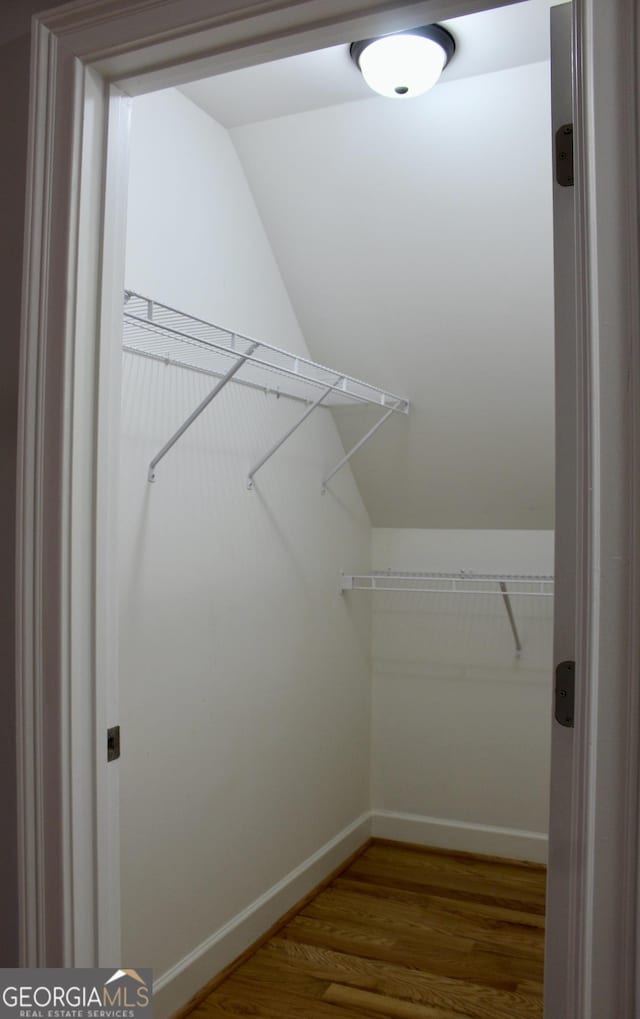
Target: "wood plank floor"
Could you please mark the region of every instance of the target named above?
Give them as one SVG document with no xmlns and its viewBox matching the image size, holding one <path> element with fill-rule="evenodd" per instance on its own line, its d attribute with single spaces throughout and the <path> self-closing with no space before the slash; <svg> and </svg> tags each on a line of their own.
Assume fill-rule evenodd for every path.
<svg viewBox="0 0 640 1019">
<path fill-rule="evenodd" d="M 457 1019 L 531 1019 L 542 1016 L 542 1003 L 545 871 L 543 867 L 377 842 L 372 845 L 209 994 L 191 1014 L 194 1019 L 251 1016 L 257 1019 Z"/>
</svg>

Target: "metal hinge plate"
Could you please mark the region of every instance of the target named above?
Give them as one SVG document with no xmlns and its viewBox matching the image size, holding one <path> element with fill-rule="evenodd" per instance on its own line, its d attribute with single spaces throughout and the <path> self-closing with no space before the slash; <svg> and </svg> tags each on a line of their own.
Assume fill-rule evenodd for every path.
<svg viewBox="0 0 640 1019">
<path fill-rule="evenodd" d="M 120 756 L 120 726 L 118 725 L 107 729 L 107 758 L 108 762 L 118 759 Z"/>
<path fill-rule="evenodd" d="M 563 187 L 572 187 L 574 184 L 574 162 L 573 139 L 573 124 L 565 124 L 560 127 L 556 133 L 555 139 L 556 173 L 556 179 L 559 185 Z"/>
<path fill-rule="evenodd" d="M 558 723 L 566 727 L 574 728 L 575 686 L 575 661 L 564 661 L 557 666 L 556 671 L 555 696 L 555 718 Z"/>
</svg>

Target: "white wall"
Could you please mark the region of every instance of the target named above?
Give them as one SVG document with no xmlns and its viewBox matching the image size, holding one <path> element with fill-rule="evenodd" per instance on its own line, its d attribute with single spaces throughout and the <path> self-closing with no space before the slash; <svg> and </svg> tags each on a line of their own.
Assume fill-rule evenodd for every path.
<svg viewBox="0 0 640 1019">
<path fill-rule="evenodd" d="M 339 359 L 346 371 L 412 399 L 411 416 L 390 421 L 354 461 L 353 471 L 375 527 L 539 529 L 554 525 L 553 282 L 552 182 L 549 64 L 545 62 L 439 84 L 423 96 L 399 103 L 376 97 L 246 125 L 231 132 L 313 356 L 330 364 Z M 349 409 L 340 412 L 338 424 L 346 446 L 363 434 Z"/>
<path fill-rule="evenodd" d="M 337 596 L 340 569 L 368 570 L 371 558 L 369 519 L 349 470 L 340 473 L 325 498 L 318 493 L 321 474 L 343 451 L 331 416 L 318 411 L 264 469 L 252 494 L 245 490 L 246 469 L 301 412 L 300 405 L 230 385 L 161 463 L 154 486 L 145 480 L 148 461 L 212 385 L 201 376 L 124 356 L 119 557 L 121 584 L 122 851 L 123 957 L 153 967 L 161 985 L 174 991 L 159 1006 L 164 1015 L 228 960 L 218 949 L 248 908 L 260 914 L 262 897 L 337 836 L 338 856 L 352 844 L 338 836 L 374 806 L 376 832 L 434 843 L 534 857 L 545 851 L 551 618 L 549 602 L 515 602 L 526 651 L 517 662 L 501 600 L 378 594 L 372 606 L 370 595 Z M 134 101 L 126 283 L 133 290 L 304 354 L 306 346 L 229 134 L 179 93 L 170 91 Z M 376 530 L 372 541 L 375 568 L 552 572 L 552 533 Z M 237 938 L 224 949 L 231 958 L 245 946 Z M 369 769 L 371 716 L 374 730 L 373 771 Z M 373 708 L 368 670 L 373 646 Z M 273 920 L 285 909 L 275 896 Z"/>
<path fill-rule="evenodd" d="M 375 833 L 424 843 L 530 859 L 544 859 L 548 817 L 552 675 L 552 598 L 511 597 L 523 647 L 522 657 L 518 658 L 502 598 L 495 596 L 399 593 L 364 595 L 353 593 L 348 598 L 373 598 L 373 704 L 372 793 Z M 446 572 L 464 570 L 495 573 L 551 574 L 553 570 L 553 531 L 462 531 L 373 529 L 373 569 Z"/>
<path fill-rule="evenodd" d="M 154 486 L 146 481 L 147 462 L 211 387 L 212 380 L 125 354 L 122 413 L 120 568 L 121 590 L 120 653 L 123 747 L 121 782 L 123 957 L 154 968 L 156 980 L 193 952 L 205 961 L 180 986 L 183 1000 L 228 960 L 210 953 L 212 935 L 369 809 L 370 605 L 348 605 L 337 593 L 339 571 L 352 563 L 366 569 L 370 560 L 370 524 L 349 470 L 341 472 L 331 494 L 319 495 L 323 470 L 343 454 L 330 413 L 318 410 L 258 475 L 256 492 L 245 490 L 246 469 L 303 410 L 299 404 L 230 385 L 159 466 Z M 305 354 L 305 344 L 228 133 L 177 92 L 170 91 L 134 101 L 126 285 L 161 301 Z"/>
</svg>

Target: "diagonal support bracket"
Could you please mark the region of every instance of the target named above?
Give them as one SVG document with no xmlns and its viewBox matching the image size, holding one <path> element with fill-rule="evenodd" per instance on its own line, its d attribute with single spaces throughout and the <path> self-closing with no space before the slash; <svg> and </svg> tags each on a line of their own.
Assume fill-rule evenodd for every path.
<svg viewBox="0 0 640 1019">
<path fill-rule="evenodd" d="M 335 388 L 342 380 L 344 376 L 339 376 L 331 385 L 327 387 L 319 397 L 309 406 L 298 420 L 263 456 L 252 468 L 247 475 L 247 489 L 252 490 L 254 486 L 254 478 L 256 474 L 285 442 L 302 424 L 311 414 Z"/>
<path fill-rule="evenodd" d="M 513 613 L 511 602 L 507 586 L 505 582 L 501 581 L 499 584 L 515 642 L 516 650 L 516 656 L 520 658 L 522 651 L 522 645 L 520 639 L 519 634 Z"/>
<path fill-rule="evenodd" d="M 375 433 L 397 409 L 392 406 L 356 444 L 340 461 L 327 476 L 323 479 L 321 490 L 323 495 L 326 491 L 326 488 L 328 483 L 333 477 L 351 458 Z"/>
<path fill-rule="evenodd" d="M 229 370 L 219 381 L 213 389 L 202 401 L 150 462 L 148 473 L 148 482 L 154 482 L 156 478 L 156 468 L 158 464 L 193 423 L 240 369 L 259 344 L 253 342 L 246 351 L 234 363 Z"/>
</svg>

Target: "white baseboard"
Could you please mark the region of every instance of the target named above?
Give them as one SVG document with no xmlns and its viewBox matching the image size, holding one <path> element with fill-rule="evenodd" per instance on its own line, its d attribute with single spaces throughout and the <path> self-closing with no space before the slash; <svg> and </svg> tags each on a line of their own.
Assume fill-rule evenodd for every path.
<svg viewBox="0 0 640 1019">
<path fill-rule="evenodd" d="M 548 838 L 546 834 L 516 829 L 506 828 L 382 810 L 377 810 L 372 813 L 372 835 L 376 837 L 445 849 L 464 851 L 526 861 L 544 863 L 547 859 Z"/>
<path fill-rule="evenodd" d="M 235 960 L 300 900 L 359 848 L 370 836 L 434 847 L 473 852 L 535 862 L 546 862 L 548 836 L 539 833 L 388 811 L 379 810 L 362 815 L 193 950 L 154 982 L 154 1019 L 166 1019 L 186 1004 L 193 995 L 219 972 Z"/>
<path fill-rule="evenodd" d="M 366 812 L 224 925 L 154 982 L 153 1010 L 155 1019 L 166 1019 L 187 1003 L 192 996 L 219 972 L 231 963 L 257 940 L 301 899 L 359 848 L 371 836 L 371 814 Z"/>
</svg>

